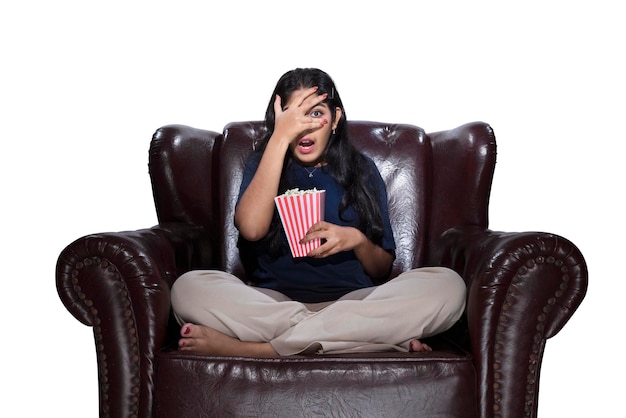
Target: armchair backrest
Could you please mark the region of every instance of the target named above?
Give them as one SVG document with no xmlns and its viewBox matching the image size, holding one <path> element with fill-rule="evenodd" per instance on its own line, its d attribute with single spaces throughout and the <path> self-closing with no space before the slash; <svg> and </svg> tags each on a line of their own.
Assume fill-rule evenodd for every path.
<svg viewBox="0 0 626 418">
<path fill-rule="evenodd" d="M 350 138 L 360 150 L 374 160 L 386 184 L 391 220 L 397 247 L 393 275 L 411 268 L 429 264 L 437 257 L 432 254 L 437 239 L 449 228 L 467 226 L 488 228 L 488 203 L 496 157 L 495 137 L 489 125 L 479 122 L 467 124 L 451 130 L 427 134 L 420 128 L 412 125 L 357 121 L 349 121 L 348 128 Z M 238 247 L 238 232 L 234 225 L 234 212 L 246 158 L 263 135 L 261 121 L 231 123 L 225 127 L 223 134 L 179 125 L 170 125 L 157 129 L 151 144 L 149 166 L 157 214 L 160 223 L 181 222 L 204 227 L 211 237 L 215 252 L 209 259 L 217 260 L 216 264 L 205 268 L 219 268 L 232 273 L 245 280 L 245 271 Z"/>
</svg>

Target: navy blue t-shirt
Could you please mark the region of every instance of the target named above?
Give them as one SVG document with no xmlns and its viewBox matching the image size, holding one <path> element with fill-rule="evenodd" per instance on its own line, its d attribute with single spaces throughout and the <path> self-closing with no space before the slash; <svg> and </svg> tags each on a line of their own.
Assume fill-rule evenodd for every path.
<svg viewBox="0 0 626 418">
<path fill-rule="evenodd" d="M 257 268 L 252 275 L 256 286 L 276 290 L 295 300 L 307 303 L 314 303 L 335 300 L 354 290 L 374 286 L 372 280 L 365 272 L 353 251 L 346 251 L 319 259 L 309 257 L 293 258 L 290 251 L 286 237 L 283 232 L 283 242 L 281 254 L 277 257 L 269 256 L 267 243 L 262 240 L 256 243 Z M 306 168 L 294 161 L 289 166 L 285 174 L 300 190 L 317 189 L 326 191 L 325 202 L 325 221 L 336 225 L 357 227 L 358 223 L 357 214 L 353 208 L 347 208 L 340 217 L 339 206 L 344 193 L 343 189 L 328 172 L 328 167 L 324 166 L 316 169 Z M 396 248 L 388 213 L 386 189 L 383 181 L 373 161 L 368 158 L 370 166 L 370 180 L 376 188 L 383 221 L 383 238 L 380 245 L 383 249 L 391 251 Z M 246 163 L 239 198 L 249 185 L 259 164 L 260 154 L 253 154 Z"/>
</svg>

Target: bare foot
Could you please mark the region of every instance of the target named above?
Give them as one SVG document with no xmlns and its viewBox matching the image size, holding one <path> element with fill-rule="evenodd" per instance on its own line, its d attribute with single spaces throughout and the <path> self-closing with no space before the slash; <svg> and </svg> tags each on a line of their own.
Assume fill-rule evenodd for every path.
<svg viewBox="0 0 626 418">
<path fill-rule="evenodd" d="M 432 348 L 428 345 L 419 341 L 418 339 L 415 339 L 410 342 L 410 347 L 409 351 L 411 352 L 415 352 L 432 351 Z"/>
<path fill-rule="evenodd" d="M 264 357 L 277 357 L 278 355 L 269 343 L 255 342 L 245 342 L 231 337 L 211 328 L 204 326 L 187 323 L 182 326 L 181 331 L 181 338 L 178 343 L 179 350 L 200 354 L 223 356 Z"/>
</svg>

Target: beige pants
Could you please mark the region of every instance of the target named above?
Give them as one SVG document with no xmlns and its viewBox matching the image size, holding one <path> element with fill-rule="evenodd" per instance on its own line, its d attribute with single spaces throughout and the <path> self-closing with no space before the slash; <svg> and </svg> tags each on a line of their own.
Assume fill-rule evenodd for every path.
<svg viewBox="0 0 626 418">
<path fill-rule="evenodd" d="M 460 318 L 465 306 L 465 285 L 463 279 L 452 270 L 440 267 L 428 267 L 408 271 L 382 285 L 354 291 L 335 301 L 316 304 L 307 304 L 295 301 L 276 291 L 248 286 L 231 274 L 220 271 L 206 270 L 191 271 L 181 276 L 174 284 L 171 295 L 172 305 L 177 319 L 181 325 L 188 322 L 207 326 L 242 341 L 269 342 L 278 354 L 365 352 L 394 350 L 407 351 L 411 340 L 434 335 L 447 330 Z"/>
</svg>

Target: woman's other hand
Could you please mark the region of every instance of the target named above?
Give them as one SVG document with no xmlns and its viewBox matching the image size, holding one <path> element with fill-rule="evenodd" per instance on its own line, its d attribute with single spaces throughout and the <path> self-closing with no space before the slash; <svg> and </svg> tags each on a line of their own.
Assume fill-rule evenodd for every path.
<svg viewBox="0 0 626 418">
<path fill-rule="evenodd" d="M 320 239 L 322 243 L 319 247 L 311 251 L 307 256 L 318 258 L 322 258 L 344 251 L 352 250 L 368 241 L 364 234 L 355 227 L 340 226 L 327 222 L 322 221 L 313 225 L 301 241 L 302 244 L 316 239 Z"/>
<path fill-rule="evenodd" d="M 301 243 L 305 243 L 311 240 L 320 239 L 322 243 L 319 247 L 311 251 L 307 256 L 317 258 L 324 258 L 342 251 L 346 251 L 353 250 L 357 259 L 361 262 L 366 273 L 373 279 L 383 279 L 389 274 L 394 258 L 392 254 L 374 243 L 370 240 L 357 228 L 345 226 L 339 226 L 325 221 L 321 221 L 313 225 L 301 241 Z"/>
</svg>

